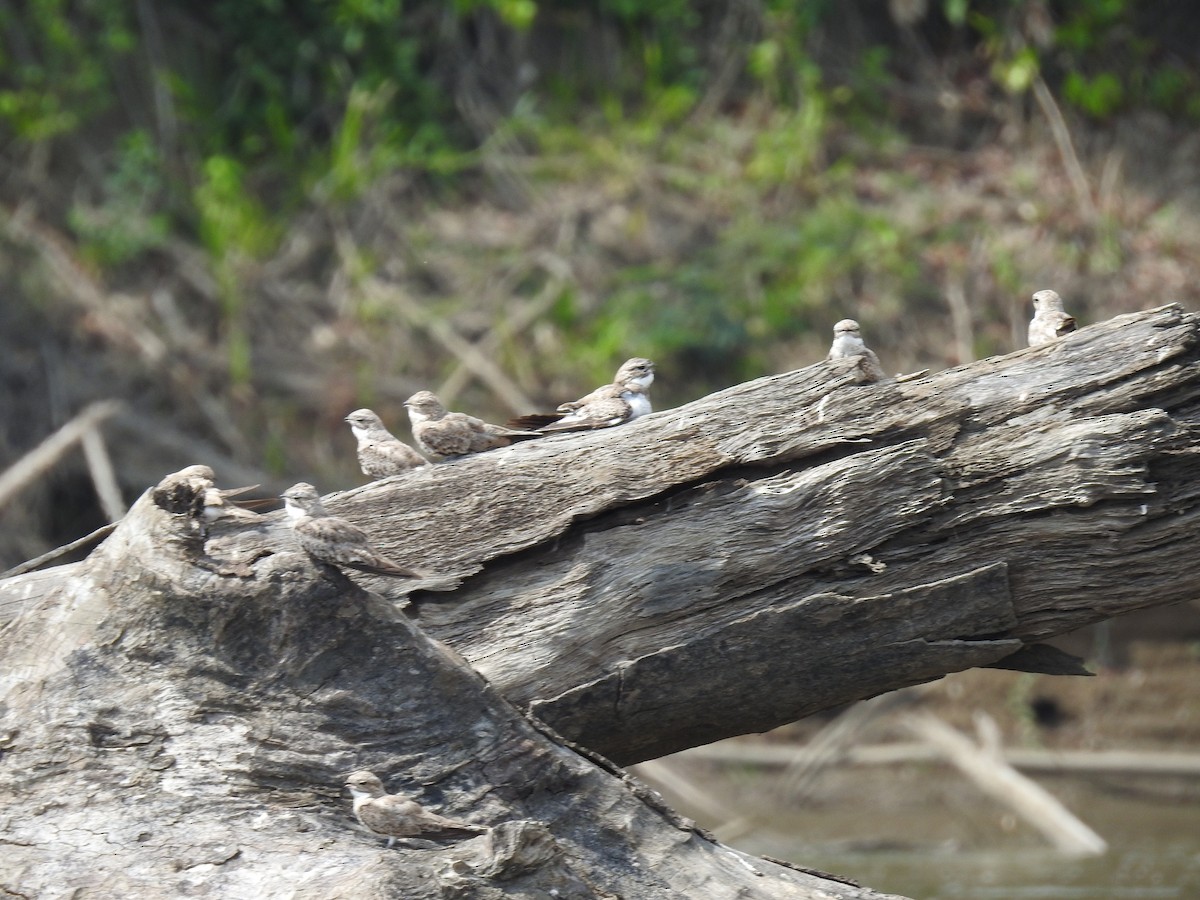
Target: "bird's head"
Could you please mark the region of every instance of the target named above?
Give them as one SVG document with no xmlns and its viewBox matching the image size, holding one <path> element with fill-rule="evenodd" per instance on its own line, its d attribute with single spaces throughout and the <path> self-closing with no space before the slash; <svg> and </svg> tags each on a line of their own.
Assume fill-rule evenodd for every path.
<svg viewBox="0 0 1200 900">
<path fill-rule="evenodd" d="M 845 335 L 849 335 L 861 338 L 859 322 L 851 319 L 843 319 L 836 323 L 833 329 L 835 338 Z"/>
<path fill-rule="evenodd" d="M 289 519 L 297 519 L 321 511 L 319 494 L 311 484 L 301 482 L 294 485 L 281 494 L 281 498 L 285 501 L 285 509 Z"/>
<path fill-rule="evenodd" d="M 356 799 L 363 798 L 374 798 L 384 796 L 386 792 L 380 779 L 370 771 L 360 770 L 349 774 L 345 780 L 345 785 Z"/>
<path fill-rule="evenodd" d="M 655 376 L 655 365 L 651 360 L 643 358 L 630 358 L 618 370 L 614 380 L 616 384 L 626 385 L 631 383 L 643 388 L 649 387 Z"/>
<path fill-rule="evenodd" d="M 431 391 L 419 391 L 406 400 L 404 404 L 408 411 L 413 424 L 433 420 L 438 420 L 445 416 L 446 410 L 440 400 Z"/>
<path fill-rule="evenodd" d="M 368 408 L 362 408 L 352 412 L 345 417 L 345 421 L 349 424 L 356 437 L 367 436 L 373 433 L 386 432 L 386 429 L 378 415 L 372 410 Z"/>
<path fill-rule="evenodd" d="M 1047 311 L 1063 311 L 1063 301 L 1056 291 L 1047 289 L 1039 291 L 1033 294 L 1032 299 L 1035 313 Z"/>
</svg>

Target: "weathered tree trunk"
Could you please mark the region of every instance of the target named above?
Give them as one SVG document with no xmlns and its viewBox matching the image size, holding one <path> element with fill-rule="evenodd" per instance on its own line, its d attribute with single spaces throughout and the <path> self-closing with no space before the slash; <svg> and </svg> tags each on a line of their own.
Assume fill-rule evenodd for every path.
<svg viewBox="0 0 1200 900">
<path fill-rule="evenodd" d="M 6 798 L 0 844 L 0 894 L 24 897 L 400 898 L 620 898 L 880 898 L 871 891 L 755 858 L 716 844 L 614 768 L 580 755 L 533 726 L 458 658 L 416 630 L 394 604 L 360 589 L 333 569 L 315 567 L 280 524 L 269 522 L 205 543 L 191 515 L 194 497 L 170 479 L 142 497 L 104 545 L 5 630 L 3 711 L 0 717 L 0 794 Z M 346 773 L 367 767 L 444 814 L 495 827 L 492 833 L 450 845 L 391 848 L 354 824 L 341 787 Z"/>
<path fill-rule="evenodd" d="M 1200 404 L 1196 317 L 1169 307 L 1094 326 L 1057 343 L 898 384 L 861 385 L 853 359 L 757 380 L 607 432 L 550 438 L 415 472 L 328 499 L 331 510 L 369 529 L 388 554 L 462 581 L 454 591 L 413 593 L 407 613 L 302 557 L 277 517 L 203 541 L 171 492 L 149 493 L 87 562 L 0 582 L 0 612 L 12 618 L 0 643 L 8 678 L 0 727 L 0 777 L 9 798 L 0 888 L 52 897 L 81 885 L 103 895 L 161 889 L 215 896 L 519 896 L 734 897 L 871 896 L 868 892 L 753 860 L 703 839 L 614 775 L 541 734 L 423 632 L 453 647 L 503 695 L 586 747 L 629 763 L 977 665 L 1041 665 L 1025 648 L 1046 636 L 1137 608 L 1195 597 L 1200 505 L 1195 424 Z M 366 766 L 446 813 L 484 823 L 515 821 L 491 852 L 467 842 L 455 851 L 385 851 L 351 824 L 339 776 Z M 405 585 L 364 579 L 394 601 Z"/>
<path fill-rule="evenodd" d="M 1200 596 L 1200 573 L 1185 562 L 1200 556 L 1200 371 L 1196 316 L 1170 306 L 1093 326 L 1052 345 L 989 359 L 907 383 L 856 385 L 853 361 L 815 366 L 746 383 L 611 432 L 553 439 L 346 493 L 333 508 L 388 535 L 388 549 L 469 578 L 456 593 L 416 595 L 416 619 L 425 631 L 454 647 L 511 700 L 531 709 L 565 735 L 625 765 L 727 736 L 763 730 L 833 706 L 974 666 L 1039 667 L 1027 645 L 1107 617 Z"/>
</svg>

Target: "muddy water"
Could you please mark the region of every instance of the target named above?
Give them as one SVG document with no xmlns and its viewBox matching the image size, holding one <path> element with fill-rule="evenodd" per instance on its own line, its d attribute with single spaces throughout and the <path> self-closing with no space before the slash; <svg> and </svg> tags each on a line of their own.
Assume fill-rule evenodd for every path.
<svg viewBox="0 0 1200 900">
<path fill-rule="evenodd" d="M 1056 795 L 1070 800 L 1071 809 L 1109 842 L 1109 853 L 1093 859 L 1069 859 L 1048 849 L 1038 835 L 997 810 L 967 809 L 976 799 L 945 803 L 945 786 L 930 789 L 933 803 L 922 812 L 911 807 L 899 816 L 868 806 L 837 812 L 826 808 L 760 825 L 733 843 L 750 852 L 775 856 L 852 878 L 875 889 L 922 900 L 1146 900 L 1153 898 L 1200 899 L 1200 804 L 1188 790 L 1133 794 L 1117 793 L 1110 782 L 1101 786 L 1043 781 Z M 802 835 L 822 834 L 816 841 L 805 840 Z"/>
<path fill-rule="evenodd" d="M 1068 859 L 1048 849 L 1048 841 L 946 765 L 929 763 L 874 767 L 832 767 L 791 795 L 782 772 L 749 764 L 707 765 L 683 754 L 670 763 L 685 791 L 657 783 L 671 803 L 736 847 L 849 877 L 873 888 L 921 900 L 1140 900 L 1144 898 L 1200 899 L 1200 778 L 1135 776 L 1124 773 L 1033 777 L 1109 843 L 1109 852 L 1095 859 Z M 1006 746 L 1070 750 L 1170 751 L 1200 754 L 1200 644 L 1133 644 L 1128 668 L 1091 678 L 1060 678 L 978 670 L 958 673 L 930 686 L 925 707 L 969 735 L 974 711 L 986 711 L 1000 723 Z M 802 747 L 822 725 L 806 721 L 765 739 Z M 1040 725 L 1032 710 L 1037 704 L 1057 711 L 1052 724 Z M 862 739 L 863 744 L 889 738 L 886 719 Z"/>
</svg>

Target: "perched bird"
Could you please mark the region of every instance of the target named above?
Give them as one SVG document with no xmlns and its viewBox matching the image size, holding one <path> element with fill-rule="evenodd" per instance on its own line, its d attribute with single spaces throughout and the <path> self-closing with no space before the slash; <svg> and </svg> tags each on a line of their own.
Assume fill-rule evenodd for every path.
<svg viewBox="0 0 1200 900">
<path fill-rule="evenodd" d="M 214 486 L 215 474 L 210 467 L 203 465 L 193 465 L 166 476 L 152 489 L 153 502 L 160 508 L 174 515 L 187 517 L 196 527 L 198 531 L 203 532 L 204 497 L 207 490 Z"/>
<path fill-rule="evenodd" d="M 862 357 L 862 368 L 867 377 L 867 382 L 877 382 L 889 380 L 876 354 L 866 346 L 861 336 L 859 324 L 852 319 L 843 319 L 834 325 L 834 339 L 827 358 L 831 360 L 858 356 Z"/>
<path fill-rule="evenodd" d="M 388 838 L 388 847 L 392 846 L 397 838 L 418 838 L 431 839 L 459 837 L 489 832 L 490 827 L 452 820 L 432 812 L 416 802 L 401 795 L 387 794 L 379 778 L 369 771 L 361 770 L 347 776 L 345 784 L 353 796 L 353 810 L 359 822 L 371 832 Z"/>
<path fill-rule="evenodd" d="M 201 488 L 215 485 L 215 472 L 210 466 L 199 464 L 185 467 L 169 477 L 174 480 L 185 482 L 196 489 L 197 494 Z"/>
<path fill-rule="evenodd" d="M 202 531 L 209 525 L 223 518 L 256 519 L 256 514 L 227 501 L 227 499 L 255 489 L 258 485 L 229 489 L 219 489 L 215 487 L 215 474 L 211 467 L 202 464 L 189 466 L 169 476 L 155 488 L 154 495 L 158 504 L 175 512 L 186 513 L 199 522 Z"/>
<path fill-rule="evenodd" d="M 229 489 L 219 489 L 214 486 L 208 487 L 204 493 L 201 517 L 206 523 L 211 524 L 219 520 L 227 519 L 258 520 L 260 515 L 228 499 L 258 488 L 259 484 L 244 487 Z M 256 501 L 244 501 L 252 504 Z"/>
<path fill-rule="evenodd" d="M 630 358 L 618 369 L 612 383 L 599 387 L 578 400 L 561 404 L 553 414 L 531 414 L 511 420 L 507 425 L 514 428 L 535 429 L 545 432 L 583 430 L 615 426 L 635 419 L 652 411 L 648 390 L 655 377 L 655 364 L 646 358 Z"/>
<path fill-rule="evenodd" d="M 1076 330 L 1076 320 L 1064 311 L 1062 298 L 1054 290 L 1041 290 L 1032 295 L 1034 314 L 1028 326 L 1027 339 L 1029 347 L 1043 345 Z"/>
<path fill-rule="evenodd" d="M 649 411 L 649 402 L 645 388 L 629 384 L 615 396 L 591 400 L 560 418 L 539 428 L 541 432 L 548 433 L 605 428 L 626 423 Z"/>
<path fill-rule="evenodd" d="M 287 516 L 301 546 L 312 557 L 319 562 L 376 574 L 412 578 L 425 578 L 425 573 L 401 566 L 381 555 L 371 547 L 369 537 L 365 531 L 342 518 L 329 515 L 323 507 L 316 489 L 308 483 L 297 483 L 281 495 L 285 502 Z"/>
<path fill-rule="evenodd" d="M 642 415 L 650 412 L 648 389 L 655 379 L 655 364 L 646 358 L 631 358 L 622 364 L 617 371 L 611 384 L 600 387 L 576 401 L 563 403 L 558 408 L 559 412 L 568 413 L 573 412 L 597 400 L 609 398 L 630 387 L 641 389 L 644 399 L 644 407 L 636 415 Z"/>
<path fill-rule="evenodd" d="M 419 448 L 432 459 L 440 460 L 507 446 L 516 440 L 540 437 L 540 433 L 513 429 L 487 423 L 474 417 L 459 412 L 448 412 L 439 399 L 430 391 L 419 391 L 405 402 L 412 424 L 414 438 Z"/>
<path fill-rule="evenodd" d="M 358 442 L 357 453 L 362 473 L 370 477 L 377 479 L 401 473 L 426 464 L 427 460 L 414 449 L 391 434 L 374 411 L 364 408 L 353 411 L 345 418 Z"/>
</svg>

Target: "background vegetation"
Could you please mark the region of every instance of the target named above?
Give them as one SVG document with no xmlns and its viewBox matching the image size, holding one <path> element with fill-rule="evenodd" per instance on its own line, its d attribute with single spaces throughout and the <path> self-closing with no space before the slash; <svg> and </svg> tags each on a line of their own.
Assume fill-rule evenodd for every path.
<svg viewBox="0 0 1200 900">
<path fill-rule="evenodd" d="M 811 363 L 825 354 L 833 321 L 853 315 L 891 370 L 938 369 L 1022 346 L 1030 293 L 1054 286 L 1083 323 L 1176 300 L 1196 309 L 1200 285 L 1200 7 L 1185 0 L 603 0 L 208 0 L 30 0 L 0 3 L 0 474 L 92 401 L 116 397 L 124 408 L 103 430 L 125 500 L 184 464 L 211 463 L 224 484 L 262 482 L 269 492 L 303 478 L 328 491 L 361 483 L 344 414 L 368 404 L 407 437 L 401 401 L 418 388 L 435 388 L 452 406 L 497 419 L 581 395 L 633 354 L 657 360 L 656 406 L 671 406 L 740 380 Z M 1012 741 L 1066 747 L 1126 746 L 1131 729 L 1146 746 L 1194 744 L 1194 656 L 1182 648 L 1175 679 L 1149 684 L 1132 669 L 1123 706 L 1117 679 L 1093 679 L 1100 692 L 1085 702 L 1079 681 L 1029 682 L 975 670 L 934 686 L 963 717 L 975 704 L 1014 709 L 1004 728 Z M 939 775 L 905 793 L 891 772 L 884 790 L 852 773 L 860 793 L 779 805 L 778 779 L 697 777 L 710 804 L 726 787 L 772 822 L 802 809 L 815 819 L 791 830 L 814 841 L 843 808 L 855 814 L 847 833 L 864 838 L 863 811 L 898 810 L 896 833 L 912 842 L 918 803 L 958 808 L 982 845 L 996 843 L 992 811 Z M 91 531 L 105 516 L 79 452 L 0 507 L 0 570 Z M 1194 826 L 1172 828 L 1159 803 L 1144 820 L 1112 814 L 1195 875 Z M 946 879 L 955 851 L 914 861 L 921 878 L 949 883 L 944 896 L 996 896 L 993 871 Z M 1090 884 L 1156 884 L 1141 858 L 1115 854 Z M 886 888 L 887 853 L 866 863 L 828 862 Z M 1065 713 L 1056 733 L 1031 719 L 1036 702 Z M 1062 872 L 1028 839 L 1019 858 Z M 809 846 L 757 847 L 820 862 Z"/>
<path fill-rule="evenodd" d="M 1200 152 L 1200 13 L 1179 2 L 1003 0 L 734 0 L 595 0 L 583 4 L 533 0 L 217 0 L 203 5 L 172 0 L 35 0 L 0 6 L 0 342 L 0 462 L 10 463 L 94 398 L 123 398 L 126 410 L 107 432 L 119 477 L 130 496 L 182 464 L 211 461 L 226 481 L 310 479 L 326 490 L 359 483 L 344 413 L 371 404 L 403 433 L 402 400 L 417 388 L 433 387 L 455 406 L 495 418 L 580 395 L 634 353 L 658 360 L 657 405 L 670 406 L 747 377 L 807 364 L 823 355 L 834 320 L 853 315 L 892 369 L 939 368 L 1021 346 L 1029 294 L 1054 285 L 1083 321 L 1197 295 L 1200 240 L 1195 174 Z M 3 511 L 0 568 L 86 532 L 101 516 L 81 463 L 64 466 Z"/>
</svg>

